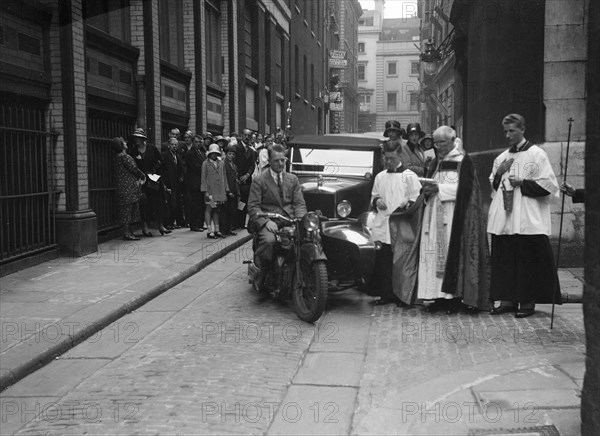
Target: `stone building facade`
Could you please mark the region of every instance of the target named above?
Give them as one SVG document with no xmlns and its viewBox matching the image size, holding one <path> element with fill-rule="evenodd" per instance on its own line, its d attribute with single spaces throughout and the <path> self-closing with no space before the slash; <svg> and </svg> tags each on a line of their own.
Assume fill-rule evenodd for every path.
<svg viewBox="0 0 600 436">
<path fill-rule="evenodd" d="M 3 273 L 59 255 L 80 256 L 97 251 L 98 240 L 115 234 L 118 227 L 110 139 L 116 136 L 129 137 L 136 127 L 145 128 L 149 143 L 161 146 L 171 128 L 226 135 L 248 128 L 267 134 L 285 127 L 289 117 L 288 104 L 292 105 L 291 121 L 293 133 L 325 133 L 328 114 L 323 92 L 328 78 L 325 56 L 333 41 L 328 22 L 342 19 L 329 10 L 329 2 L 280 0 L 8 0 L 0 2 L 0 131 L 5 135 L 0 157 L 1 230 L 0 261 Z M 355 21 L 357 0 L 349 3 Z M 298 62 L 294 63 L 294 46 L 299 47 Z"/>
<path fill-rule="evenodd" d="M 585 204 L 574 204 L 567 198 L 564 204 L 560 266 L 585 266 L 585 289 L 583 305 L 587 342 L 587 362 L 582 398 L 582 434 L 598 434 L 600 430 L 599 408 L 600 400 L 600 347 L 597 339 L 600 332 L 600 202 L 597 183 L 600 173 L 598 149 L 599 129 L 598 116 L 599 34 L 600 4 L 591 0 L 508 2 L 457 0 L 452 1 L 424 0 L 418 5 L 424 34 L 433 36 L 433 43 L 443 57 L 429 77 L 423 77 L 422 86 L 434 90 L 440 90 L 444 81 L 452 81 L 453 99 L 448 101 L 448 112 L 455 115 L 447 124 L 455 124 L 464 140 L 465 148 L 476 160 L 479 176 L 485 181 L 491 171 L 492 161 L 506 147 L 501 124 L 503 116 L 512 112 L 520 113 L 527 119 L 526 136 L 546 150 L 560 183 L 565 178 L 577 188 L 585 188 Z M 552 242 L 556 247 L 561 220 L 561 202 L 552 206 Z M 426 102 L 431 128 L 443 121 L 436 106 L 442 98 L 438 93 L 436 101 Z M 484 183 L 485 194 L 489 193 L 489 184 Z M 568 168 L 566 152 L 569 138 Z"/>
</svg>

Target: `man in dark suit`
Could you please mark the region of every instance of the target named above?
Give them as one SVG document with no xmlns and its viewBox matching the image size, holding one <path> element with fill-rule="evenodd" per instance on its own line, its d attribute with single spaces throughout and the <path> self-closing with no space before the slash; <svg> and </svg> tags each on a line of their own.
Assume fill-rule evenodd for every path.
<svg viewBox="0 0 600 436">
<path fill-rule="evenodd" d="M 241 141 L 238 142 L 235 162 L 238 170 L 239 178 L 240 201 L 247 204 L 242 211 L 239 211 L 237 224 L 239 228 L 245 227 L 246 214 L 248 210 L 248 200 L 252 178 L 257 160 L 256 153 L 252 147 L 250 147 L 250 142 L 251 131 L 244 128 Z"/>
<path fill-rule="evenodd" d="M 201 190 L 201 176 L 202 164 L 206 158 L 205 150 L 203 149 L 202 138 L 200 135 L 194 135 L 192 143 L 192 147 L 185 152 L 184 156 L 186 171 L 185 175 L 186 199 L 188 213 L 187 218 L 191 231 L 195 231 L 200 232 L 204 230 L 203 226 L 204 210 L 204 199 Z"/>
<path fill-rule="evenodd" d="M 163 164 L 161 169 L 161 173 L 163 177 L 163 181 L 168 191 L 168 204 L 165 222 L 165 227 L 171 231 L 174 227 L 177 214 L 180 207 L 179 201 L 180 197 L 179 193 L 180 185 L 183 179 L 183 165 L 181 157 L 178 155 L 177 150 L 179 146 L 179 142 L 176 137 L 168 140 L 168 149 L 162 153 L 161 160 Z"/>
<path fill-rule="evenodd" d="M 261 212 L 274 212 L 292 218 L 302 218 L 307 211 L 299 180 L 295 175 L 283 172 L 286 160 L 284 147 L 276 143 L 269 151 L 269 158 L 270 168 L 266 170 L 252 183 L 249 195 L 248 206 L 248 212 L 250 216 L 249 230 L 258 234 L 258 246 L 255 251 L 254 262 L 259 269 L 267 267 L 272 259 L 272 251 L 275 240 L 275 233 L 278 229 L 278 224 L 268 218 L 255 216 Z"/>
</svg>

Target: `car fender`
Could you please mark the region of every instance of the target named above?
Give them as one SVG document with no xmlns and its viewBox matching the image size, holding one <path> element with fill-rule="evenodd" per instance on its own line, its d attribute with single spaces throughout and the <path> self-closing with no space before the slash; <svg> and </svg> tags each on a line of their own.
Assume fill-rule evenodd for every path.
<svg viewBox="0 0 600 436">
<path fill-rule="evenodd" d="M 375 251 L 380 248 L 377 243 L 373 240 L 370 230 L 364 226 L 361 222 L 354 220 L 339 220 L 337 221 L 330 221 L 322 223 L 322 231 L 323 239 L 328 238 L 335 239 L 351 245 L 356 254 L 357 265 L 360 270 L 361 277 L 366 280 L 370 278 L 375 262 Z"/>
</svg>

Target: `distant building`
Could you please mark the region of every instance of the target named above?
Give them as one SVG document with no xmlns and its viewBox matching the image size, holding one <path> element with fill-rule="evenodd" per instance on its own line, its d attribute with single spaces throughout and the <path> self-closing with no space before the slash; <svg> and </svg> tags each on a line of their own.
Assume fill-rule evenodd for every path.
<svg viewBox="0 0 600 436">
<path fill-rule="evenodd" d="M 375 0 L 375 10 L 366 10 L 360 20 L 358 50 L 358 74 L 360 111 L 359 116 L 359 131 L 383 131 L 387 120 L 398 120 L 404 126 L 411 122 L 418 122 L 420 118 L 419 106 L 420 90 L 419 80 L 420 68 L 419 56 L 420 34 L 420 19 L 416 17 L 412 18 L 383 19 L 384 0 Z"/>
<path fill-rule="evenodd" d="M 332 33 L 330 48 L 343 53 L 346 65 L 341 67 L 330 65 L 329 71 L 330 77 L 328 91 L 334 93 L 339 102 L 330 101 L 329 112 L 329 133 L 336 133 L 346 132 L 353 133 L 358 131 L 358 119 L 359 107 L 357 73 L 358 59 L 358 47 L 357 34 L 359 26 L 359 19 L 363 12 L 358 0 L 327 0 L 329 21 L 329 28 Z M 333 102 L 338 106 L 332 106 Z"/>
</svg>

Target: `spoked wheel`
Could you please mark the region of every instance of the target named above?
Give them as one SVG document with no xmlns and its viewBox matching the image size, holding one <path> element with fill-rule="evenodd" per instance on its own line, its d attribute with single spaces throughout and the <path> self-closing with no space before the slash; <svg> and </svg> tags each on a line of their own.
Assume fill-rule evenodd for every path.
<svg viewBox="0 0 600 436">
<path fill-rule="evenodd" d="M 328 279 L 326 266 L 324 261 L 316 261 L 308 265 L 301 261 L 302 275 L 304 286 L 300 285 L 296 279 L 295 283 L 293 297 L 293 301 L 296 312 L 299 318 L 306 322 L 312 323 L 319 319 L 326 307 L 328 292 Z"/>
</svg>

